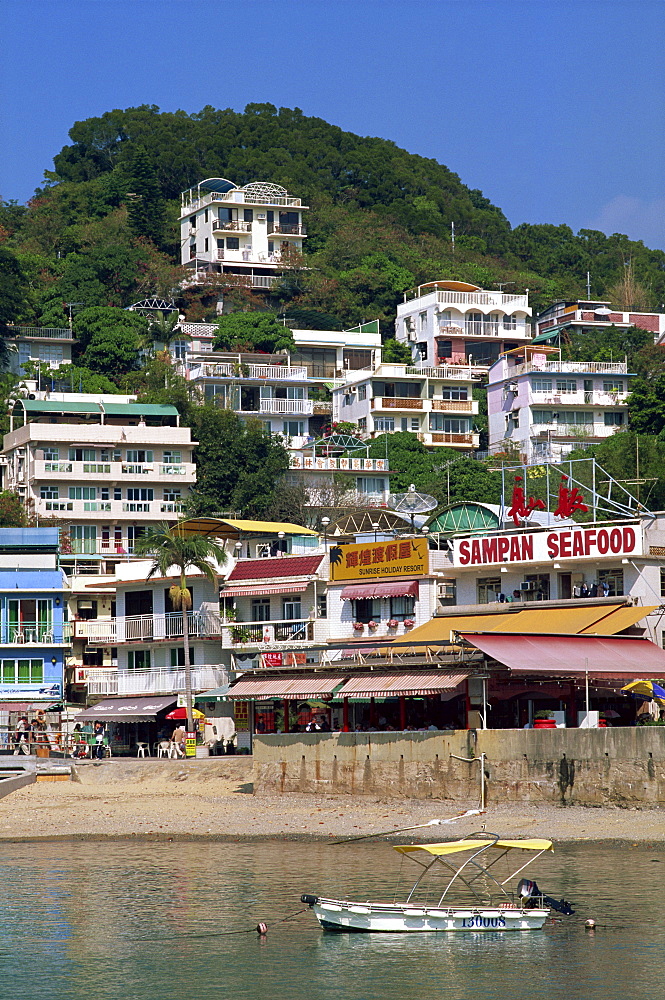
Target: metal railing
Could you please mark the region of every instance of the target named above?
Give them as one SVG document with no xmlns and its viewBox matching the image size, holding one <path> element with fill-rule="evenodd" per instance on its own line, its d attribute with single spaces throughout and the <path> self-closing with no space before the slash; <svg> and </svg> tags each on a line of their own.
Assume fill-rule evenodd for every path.
<svg viewBox="0 0 665 1000">
<path fill-rule="evenodd" d="M 105 619 L 93 619 L 70 622 L 65 626 L 65 636 L 84 638 L 92 645 L 114 645 L 124 642 L 139 642 L 144 641 L 155 642 L 183 638 L 183 613 L 172 612 L 161 615 L 130 616 Z M 191 638 L 212 638 L 221 636 L 222 625 L 220 616 L 214 612 L 188 612 L 188 630 Z"/>
<path fill-rule="evenodd" d="M 26 337 L 41 339 L 54 339 L 73 340 L 73 332 L 68 328 L 42 328 L 31 326 L 6 326 L 3 328 L 9 336 Z"/>
<path fill-rule="evenodd" d="M 2 644 L 17 645 L 36 645 L 61 644 L 63 640 L 63 629 L 61 625 L 55 626 L 51 623 L 23 622 L 19 624 L 3 624 L 0 630 L 0 640 Z"/>
<path fill-rule="evenodd" d="M 306 226 L 302 224 L 286 225 L 279 224 L 271 226 L 269 235 L 273 234 L 278 235 L 306 235 L 307 231 Z"/>
<path fill-rule="evenodd" d="M 224 220 L 214 219 L 212 223 L 212 231 L 229 231 L 242 232 L 246 233 L 251 232 L 252 223 L 240 220 Z"/>
<path fill-rule="evenodd" d="M 255 622 L 238 622 L 222 625 L 222 647 L 226 648 L 244 645 L 282 643 L 314 641 L 314 621 L 310 619 Z"/>
<path fill-rule="evenodd" d="M 313 400 L 303 399 L 277 399 L 273 398 L 269 399 L 264 398 L 260 400 L 260 407 L 259 412 L 264 413 L 291 414 L 312 415 L 314 406 Z"/>
<path fill-rule="evenodd" d="M 296 367 L 285 365 L 261 365 L 241 363 L 221 362 L 205 362 L 193 363 L 188 366 L 190 379 L 203 378 L 229 378 L 261 380 L 270 379 L 284 380 L 291 379 L 306 380 L 308 376 L 307 369 L 303 367 Z"/>
<path fill-rule="evenodd" d="M 417 375 L 428 378 L 445 379 L 472 381 L 476 380 L 480 377 L 478 371 L 475 367 L 467 366 L 456 366 L 443 364 L 436 367 L 428 367 L 406 366 L 406 375 Z"/>
<path fill-rule="evenodd" d="M 583 362 L 561 361 L 546 361 L 537 363 L 528 362 L 508 368 L 506 377 L 510 378 L 517 375 L 529 372 L 549 372 L 565 374 L 579 373 L 598 374 L 627 374 L 627 364 L 623 362 Z"/>
<path fill-rule="evenodd" d="M 150 668 L 134 670 L 118 670 L 117 679 L 117 695 L 162 694 L 170 694 L 185 691 L 185 671 L 183 667 L 176 668 Z M 191 665 L 191 681 L 193 690 L 200 691 L 218 687 L 229 681 L 226 669 L 221 665 Z"/>
</svg>

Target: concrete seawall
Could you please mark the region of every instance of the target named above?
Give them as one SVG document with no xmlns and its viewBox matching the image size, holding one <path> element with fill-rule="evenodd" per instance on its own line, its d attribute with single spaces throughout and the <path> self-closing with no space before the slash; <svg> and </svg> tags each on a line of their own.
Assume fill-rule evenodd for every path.
<svg viewBox="0 0 665 1000">
<path fill-rule="evenodd" d="M 366 796 L 385 798 L 448 799 L 468 804 L 479 801 L 480 763 L 465 763 L 450 756 L 477 757 L 484 751 L 487 803 L 515 802 L 532 804 L 642 807 L 653 808 L 665 805 L 665 727 L 630 728 L 589 730 L 568 729 L 546 730 L 478 730 L 429 733 L 347 733 L 270 735 L 254 736 L 254 788 L 256 793 L 292 792 Z"/>
</svg>

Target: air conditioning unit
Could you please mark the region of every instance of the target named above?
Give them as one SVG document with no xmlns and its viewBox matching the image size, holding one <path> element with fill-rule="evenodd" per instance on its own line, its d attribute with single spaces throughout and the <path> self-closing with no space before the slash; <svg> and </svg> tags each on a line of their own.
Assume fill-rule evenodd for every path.
<svg viewBox="0 0 665 1000">
<path fill-rule="evenodd" d="M 519 391 L 519 387 L 518 383 L 510 383 L 508 387 L 508 390 L 513 393 L 518 393 Z"/>
<path fill-rule="evenodd" d="M 408 340 L 411 342 L 417 342 L 418 340 L 418 335 L 416 331 L 410 331 L 408 334 Z"/>
<path fill-rule="evenodd" d="M 257 216 L 258 220 L 266 220 L 266 213 L 258 213 Z"/>
<path fill-rule="evenodd" d="M 456 591 L 456 587 L 455 582 L 438 583 L 437 594 L 439 599 L 450 599 L 455 597 Z"/>
<path fill-rule="evenodd" d="M 531 581 L 524 581 L 520 583 L 520 591 L 530 591 L 534 589 L 534 583 Z"/>
</svg>

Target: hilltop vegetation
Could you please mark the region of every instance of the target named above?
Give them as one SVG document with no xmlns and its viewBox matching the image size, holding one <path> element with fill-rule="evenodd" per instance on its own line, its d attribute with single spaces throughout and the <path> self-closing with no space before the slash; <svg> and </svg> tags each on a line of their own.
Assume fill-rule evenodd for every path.
<svg viewBox="0 0 665 1000">
<path fill-rule="evenodd" d="M 665 255 L 623 236 L 583 230 L 576 234 L 565 224 L 521 225 L 512 230 L 502 211 L 479 191 L 469 189 L 446 165 L 409 153 L 384 139 L 361 137 L 295 110 L 253 103 L 241 113 L 207 107 L 195 114 L 162 112 L 153 105 L 114 111 L 74 124 L 69 143 L 54 157 L 54 170 L 45 172 L 46 182 L 27 206 L 0 205 L 0 320 L 61 325 L 65 320 L 62 302 L 79 302 L 86 306 L 124 306 L 148 294 L 171 294 L 179 279 L 177 218 L 180 192 L 206 176 L 224 176 L 239 184 L 262 178 L 280 183 L 310 206 L 305 254 L 277 290 L 273 306 L 303 314 L 322 315 L 341 327 L 378 315 L 385 334 L 391 329 L 395 306 L 405 288 L 441 276 L 465 279 L 490 288 L 501 282 L 518 292 L 528 288 L 536 310 L 559 296 L 583 297 L 587 270 L 592 274 L 592 296 L 612 296 L 615 304 L 642 309 L 658 305 L 665 297 Z M 218 287 L 209 294 L 187 293 L 179 301 L 191 320 L 212 315 Z M 627 290 L 622 282 L 628 259 L 636 279 Z M 232 289 L 245 309 L 260 304 Z M 456 235 L 454 251 L 450 238 L 453 221 Z"/>
</svg>

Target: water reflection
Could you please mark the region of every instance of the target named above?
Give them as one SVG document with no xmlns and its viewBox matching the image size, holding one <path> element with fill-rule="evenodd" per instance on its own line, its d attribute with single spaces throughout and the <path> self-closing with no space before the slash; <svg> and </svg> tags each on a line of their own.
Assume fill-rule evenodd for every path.
<svg viewBox="0 0 665 1000">
<path fill-rule="evenodd" d="M 339 847 L 278 842 L 259 843 L 151 844 L 128 842 L 0 845 L 0 912 L 2 916 L 0 1000 L 53 995 L 62 1000 L 158 1000 L 192 993 L 217 1000 L 268 997 L 272 1000 L 338 1000 L 417 1000 L 482 998 L 588 998 L 649 1000 L 665 996 L 662 956 L 665 937 L 658 891 L 663 856 L 660 847 L 580 844 L 563 846 L 535 874 L 546 891 L 574 900 L 578 913 L 539 932 L 506 934 L 408 935 L 334 935 L 322 933 L 309 911 L 285 923 L 282 918 L 298 910 L 301 891 L 358 896 L 393 896 L 400 861 L 384 843 Z M 261 941 L 252 928 L 262 919 L 270 926 L 267 938 Z M 586 933 L 582 924 L 588 915 L 599 921 L 595 934 Z"/>
</svg>

